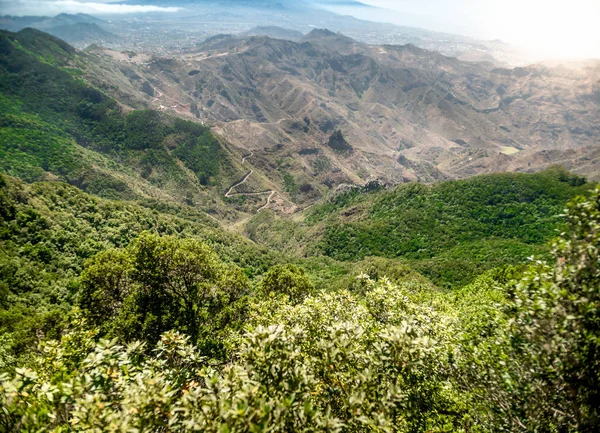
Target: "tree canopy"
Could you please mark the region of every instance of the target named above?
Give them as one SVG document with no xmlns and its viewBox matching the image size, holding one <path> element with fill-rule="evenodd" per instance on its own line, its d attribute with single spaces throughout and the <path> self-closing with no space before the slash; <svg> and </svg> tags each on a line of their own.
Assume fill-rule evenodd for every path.
<svg viewBox="0 0 600 433">
<path fill-rule="evenodd" d="M 297 267 L 279 266 L 264 274 L 262 289 L 246 300 L 244 327 L 227 326 L 230 332 L 220 335 L 229 347 L 224 363 L 211 351 L 193 344 L 194 339 L 202 342 L 203 329 L 218 329 L 216 316 L 246 291 L 247 282 L 238 270 L 223 265 L 213 251 L 199 241 L 143 234 L 129 247 L 102 252 L 87 263 L 80 290 L 84 310 L 92 322 L 100 315 L 110 318 L 125 314 L 147 314 L 153 320 L 135 320 L 157 334 L 131 334 L 147 340 L 104 339 L 117 329 L 92 327 L 85 321 L 76 324 L 58 340 L 42 343 L 40 358 L 29 366 L 1 376 L 0 421 L 7 431 L 45 429 L 81 431 L 183 431 L 367 431 L 436 432 L 509 431 L 592 432 L 598 429 L 599 314 L 600 260 L 600 188 L 591 197 L 574 199 L 566 213 L 567 229 L 552 245 L 549 261 L 534 261 L 525 269 L 512 268 L 487 272 L 457 292 L 439 292 L 409 284 L 410 273 L 398 269 L 395 283 L 383 276 L 359 275 L 361 290 L 313 291 Z M 188 312 L 209 311 L 201 323 L 188 322 Z M 167 322 L 175 329 L 153 340 Z M 107 299 L 100 310 L 92 311 L 96 299 Z M 268 290 L 286 293 L 286 298 L 269 296 Z M 162 321 L 155 327 L 155 314 L 162 314 Z"/>
</svg>

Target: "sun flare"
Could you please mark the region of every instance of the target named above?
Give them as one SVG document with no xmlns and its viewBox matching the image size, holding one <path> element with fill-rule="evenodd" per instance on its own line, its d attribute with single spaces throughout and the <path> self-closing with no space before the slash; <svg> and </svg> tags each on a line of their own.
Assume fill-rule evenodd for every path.
<svg viewBox="0 0 600 433">
<path fill-rule="evenodd" d="M 373 12 L 373 17 L 380 21 L 392 21 L 397 24 L 429 28 L 434 30 L 467 35 L 477 38 L 498 39 L 526 49 L 535 57 L 586 58 L 600 58 L 600 32 L 597 21 L 600 17 L 600 0 L 592 0 L 431 0 L 427 1 L 401 0 L 362 0 L 366 3 L 382 8 L 378 16 Z M 384 13 L 385 9 L 395 13 Z"/>
<path fill-rule="evenodd" d="M 524 47 L 541 56 L 578 58 L 593 57 L 600 57 L 600 32 L 597 25 L 597 20 L 600 16 L 600 3 L 596 0 L 549 1 L 537 0 L 506 0 L 502 2 L 481 2 L 475 7 L 480 9 L 475 15 L 483 18 L 478 22 L 479 31 L 488 38 L 499 38 Z"/>
</svg>

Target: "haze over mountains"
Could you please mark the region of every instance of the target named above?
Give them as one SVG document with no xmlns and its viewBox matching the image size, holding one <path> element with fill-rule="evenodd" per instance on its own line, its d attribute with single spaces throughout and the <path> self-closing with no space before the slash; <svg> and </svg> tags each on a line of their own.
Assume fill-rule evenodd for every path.
<svg viewBox="0 0 600 433">
<path fill-rule="evenodd" d="M 119 38 L 105 29 L 106 21 L 86 14 L 80 14 L 72 15 L 63 13 L 54 17 L 36 16 L 28 16 L 18 17 L 6 16 L 0 17 L 0 28 L 15 32 L 28 27 L 39 29 L 55 36 L 77 47 L 82 48 L 95 43 L 99 43 L 108 46 L 112 46 L 117 43 Z"/>
<path fill-rule="evenodd" d="M 178 12 L 96 17 L 84 14 L 61 14 L 54 17 L 3 17 L 0 24 L 13 32 L 27 26 L 46 31 L 81 48 L 86 47 L 82 72 L 87 80 L 127 108 L 150 108 L 211 126 L 235 159 L 252 154 L 252 158 L 234 170 L 251 170 L 253 174 L 238 187 L 245 191 L 277 191 L 277 208 L 292 211 L 311 204 L 341 184 L 362 184 L 374 179 L 387 184 L 460 178 L 498 171 L 537 171 L 558 164 L 595 180 L 599 174 L 600 62 L 591 61 L 565 67 L 561 63 L 512 67 L 517 58 L 509 55 L 514 50 L 500 42 L 486 42 L 406 27 L 363 21 L 319 9 L 323 2 L 221 0 L 168 2 Z M 139 4 L 166 5 L 152 0 Z M 303 186 L 298 192 L 291 184 Z"/>
<path fill-rule="evenodd" d="M 111 46 L 124 50 L 145 49 L 157 52 L 176 52 L 217 34 L 235 34 L 244 32 L 255 26 L 279 26 L 306 34 L 315 28 L 326 28 L 342 33 L 362 42 L 377 44 L 404 44 L 411 43 L 426 49 L 432 49 L 451 56 L 463 56 L 467 59 L 486 60 L 512 65 L 526 63 L 529 59 L 518 49 L 498 41 L 483 41 L 461 36 L 404 26 L 371 22 L 337 14 L 323 8 L 322 1 L 275 1 L 211 0 L 173 1 L 151 0 L 144 2 L 136 2 L 141 11 L 126 13 L 127 9 L 119 9 L 119 5 L 108 5 L 95 10 L 84 10 L 105 20 L 97 24 L 103 29 L 119 37 Z M 27 24 L 22 18 L 3 17 L 1 28 L 15 31 L 28 25 L 40 28 L 36 23 Z M 4 9 L 8 13 L 23 15 L 27 4 L 14 4 L 9 1 Z M 155 12 L 143 13 L 145 7 L 159 9 Z M 98 42 L 110 43 L 96 35 Z M 69 40 L 76 45 L 80 47 L 79 40 Z M 52 33 L 51 27 L 46 25 L 45 30 Z M 39 7 L 31 13 L 40 14 Z M 73 19 L 77 20 L 77 15 L 69 15 Z M 53 20 L 47 16 L 46 21 Z"/>
</svg>

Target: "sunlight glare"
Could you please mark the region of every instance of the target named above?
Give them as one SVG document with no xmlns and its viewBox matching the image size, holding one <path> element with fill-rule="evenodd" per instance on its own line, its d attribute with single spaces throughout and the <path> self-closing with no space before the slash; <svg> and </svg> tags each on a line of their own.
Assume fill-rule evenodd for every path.
<svg viewBox="0 0 600 433">
<path fill-rule="evenodd" d="M 506 0 L 490 2 L 486 1 L 474 3 L 475 7 L 481 9 L 474 15 L 480 17 L 479 28 L 487 38 L 498 38 L 531 50 L 539 56 L 555 57 L 578 58 L 600 57 L 600 29 L 597 24 L 600 17 L 600 0 L 572 0 L 568 1 L 546 0 Z"/>
</svg>

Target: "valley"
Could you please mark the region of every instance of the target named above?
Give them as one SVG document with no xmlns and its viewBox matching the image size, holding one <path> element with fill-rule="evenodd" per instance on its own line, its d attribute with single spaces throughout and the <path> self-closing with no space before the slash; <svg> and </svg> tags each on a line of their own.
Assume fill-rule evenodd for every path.
<svg viewBox="0 0 600 433">
<path fill-rule="evenodd" d="M 576 70 L 534 66 L 512 70 L 464 62 L 410 46 L 390 47 L 369 46 L 328 31 L 314 31 L 297 42 L 258 37 L 240 38 L 225 35 L 212 38 L 197 48 L 180 56 L 139 63 L 126 62 L 121 68 L 136 79 L 118 90 L 134 95 L 143 104 L 208 124 L 241 154 L 254 152 L 255 168 L 282 192 L 283 174 L 288 173 L 310 193 L 296 195 L 296 204 L 310 204 L 340 183 L 363 183 L 373 178 L 391 184 L 413 181 L 431 182 L 499 171 L 535 172 L 557 163 L 593 179 L 598 177 L 597 139 L 599 114 L 597 98 L 600 66 L 593 63 Z M 353 150 L 342 154 L 326 145 L 332 133 L 339 129 Z M 143 81 L 150 82 L 158 95 L 151 100 L 134 87 Z M 99 50 L 93 53 L 104 58 L 116 58 L 111 50 Z M 585 114 L 573 118 L 574 111 Z"/>
<path fill-rule="evenodd" d="M 56 16 L 14 16 L 8 6 L 2 11 L 8 15 L 0 16 L 0 29 L 18 31 L 27 27 L 36 28 L 64 39 L 71 44 L 81 49 L 93 44 L 105 46 L 120 51 L 146 51 L 161 55 L 182 53 L 208 38 L 223 34 L 246 36 L 267 36 L 280 39 L 298 40 L 315 28 L 326 28 L 343 33 L 361 42 L 378 45 L 386 44 L 395 45 L 413 44 L 425 49 L 437 51 L 450 56 L 477 61 L 490 61 L 498 65 L 521 66 L 537 60 L 530 53 L 497 40 L 488 41 L 412 27 L 372 22 L 346 15 L 341 15 L 329 10 L 319 1 L 280 0 L 264 1 L 224 0 L 176 0 L 169 3 L 170 12 L 120 16 L 108 13 L 96 15 L 62 13 Z M 157 6 L 160 1 L 151 0 L 149 6 Z"/>
<path fill-rule="evenodd" d="M 127 109 L 151 109 L 206 126 L 219 139 L 221 150 L 227 154 L 228 166 L 221 169 L 218 183 L 203 190 L 184 188 L 203 207 L 225 200 L 242 214 L 266 207 L 292 214 L 324 198 L 342 184 L 361 185 L 373 180 L 389 185 L 418 181 L 427 183 L 501 171 L 536 172 L 557 164 L 591 179 L 599 178 L 598 135 L 600 66 L 592 62 L 574 69 L 533 66 L 510 70 L 482 63 L 469 63 L 411 46 L 370 46 L 326 30 L 315 30 L 296 42 L 260 36 L 237 37 L 225 35 L 212 37 L 198 47 L 171 58 L 142 52 L 120 52 L 92 45 L 83 52 L 61 54 L 62 68 L 78 69 L 90 85 L 100 89 Z M 41 34 L 28 33 L 26 37 L 44 39 Z M 180 188 L 173 198 L 183 200 Z M 343 146 L 332 145 L 334 135 Z"/>
<path fill-rule="evenodd" d="M 236 195 L 245 196 L 255 196 L 266 195 L 267 197 L 266 204 L 260 207 L 256 212 L 260 212 L 262 210 L 267 208 L 270 204 L 273 197 L 277 191 L 271 190 L 260 192 L 247 192 L 237 193 L 233 192 L 235 188 L 245 183 L 248 179 L 254 172 L 253 170 L 250 170 L 240 181 L 231 187 L 229 189 L 225 194 L 225 197 L 231 197 Z M 248 158 L 254 156 L 254 152 L 252 152 L 247 156 L 243 157 L 241 161 L 242 166 Z"/>
<path fill-rule="evenodd" d="M 52 17 L 4 16 L 0 36 L 0 430 L 74 432 L 394 432 L 403 433 L 548 432 L 580 433 L 598 431 L 600 372 L 600 60 L 568 64 L 521 64 L 509 45 L 365 21 L 323 10 L 317 1 L 229 0 L 174 2 L 170 12 L 153 0 L 138 5 L 102 4 L 105 8 L 147 7 L 162 10 L 128 19 L 62 14 Z M 327 0 L 327 5 L 366 8 L 362 3 Z"/>
</svg>

